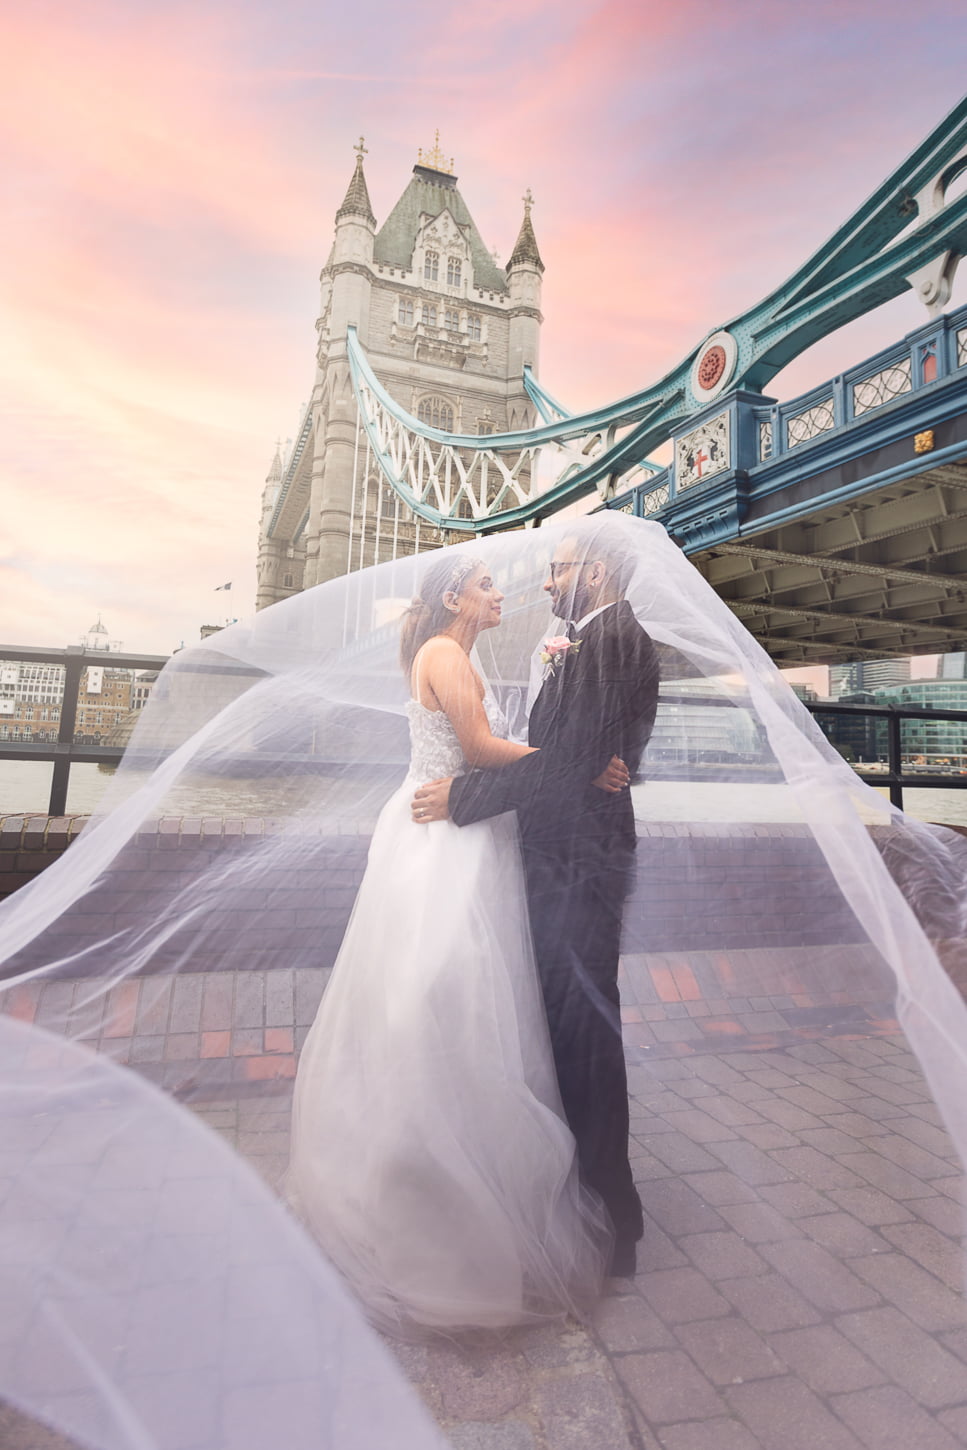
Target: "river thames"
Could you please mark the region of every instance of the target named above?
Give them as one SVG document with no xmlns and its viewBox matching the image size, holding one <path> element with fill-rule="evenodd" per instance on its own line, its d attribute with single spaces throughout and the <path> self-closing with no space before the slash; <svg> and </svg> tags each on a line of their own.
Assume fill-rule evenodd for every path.
<svg viewBox="0 0 967 1450">
<path fill-rule="evenodd" d="M 637 814 L 643 818 L 655 820 L 728 819 L 767 821 L 789 819 L 788 799 L 781 787 L 717 786 L 683 789 L 668 781 L 654 781 L 635 788 Z M 266 781 L 249 786 L 243 779 L 231 782 L 231 801 L 226 801 L 226 781 L 212 781 L 210 791 L 194 789 L 189 812 L 193 815 L 257 816 L 285 812 L 289 793 L 296 807 L 304 792 L 298 781 L 275 782 L 271 801 L 265 799 Z M 40 762 L 0 761 L 0 815 L 42 813 L 46 811 L 52 765 Z M 967 827 L 967 789 L 912 789 L 904 789 L 904 810 L 921 821 Z M 86 815 L 94 811 L 115 772 L 94 764 L 78 764 L 71 769 L 67 813 Z M 877 788 L 877 794 L 887 797 L 886 788 Z"/>
</svg>

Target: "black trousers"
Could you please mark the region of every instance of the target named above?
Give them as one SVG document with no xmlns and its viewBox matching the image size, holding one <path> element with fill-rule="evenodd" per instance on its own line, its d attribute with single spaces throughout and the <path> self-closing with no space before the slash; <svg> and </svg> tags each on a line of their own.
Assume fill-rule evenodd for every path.
<svg viewBox="0 0 967 1450">
<path fill-rule="evenodd" d="M 642 1213 L 628 1158 L 629 1113 L 626 1069 L 622 1045 L 617 981 L 622 911 L 630 880 L 633 852 L 609 850 L 607 842 L 595 843 L 585 840 L 564 857 L 539 843 L 524 842 L 524 859 L 535 954 L 545 1002 L 556 1069 L 566 1118 L 576 1139 L 581 1179 L 600 1196 L 610 1214 L 618 1241 L 637 1241 L 642 1235 Z"/>
</svg>

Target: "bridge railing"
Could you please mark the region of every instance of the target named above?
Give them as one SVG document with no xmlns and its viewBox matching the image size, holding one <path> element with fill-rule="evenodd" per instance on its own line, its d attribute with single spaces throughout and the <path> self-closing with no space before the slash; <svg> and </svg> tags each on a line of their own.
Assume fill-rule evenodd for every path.
<svg viewBox="0 0 967 1450">
<path fill-rule="evenodd" d="M 51 817 L 66 814 L 71 766 L 79 763 L 117 765 L 125 752 L 123 745 L 106 745 L 74 740 L 74 733 L 83 671 L 90 666 L 157 671 L 168 661 L 166 656 L 87 650 L 81 647 L 49 649 L 20 646 L 0 646 L 0 661 L 62 665 L 65 673 L 57 741 L 0 740 L 0 760 L 53 762 L 48 808 Z M 808 701 L 805 705 L 823 729 L 823 717 L 845 716 L 885 721 L 886 727 L 885 771 L 882 760 L 856 762 L 854 769 L 865 783 L 889 789 L 891 803 L 902 809 L 904 788 L 967 789 L 967 769 L 946 771 L 904 766 L 902 721 L 962 722 L 965 727 L 960 755 L 967 758 L 967 711 L 917 707 Z M 735 701 L 719 695 L 674 695 L 662 693 L 660 704 L 684 708 L 735 707 Z M 250 673 L 227 665 L 228 673 Z"/>
<path fill-rule="evenodd" d="M 863 770 L 863 765 L 872 765 L 880 762 L 854 762 L 856 773 L 865 783 L 880 787 L 888 787 L 892 805 L 903 809 L 903 788 L 967 789 L 967 768 L 946 772 L 924 768 L 904 769 L 903 756 L 902 724 L 904 720 L 923 722 L 962 722 L 965 728 L 960 754 L 967 755 L 967 711 L 889 705 L 849 704 L 809 701 L 806 707 L 823 729 L 822 716 L 848 716 L 886 721 L 886 771 Z"/>
<path fill-rule="evenodd" d="M 753 454 L 745 466 L 753 467 L 775 463 L 838 428 L 861 421 L 891 403 L 917 393 L 967 367 L 967 306 L 936 318 L 894 344 L 839 375 L 786 402 L 750 402 L 747 395 L 736 404 L 738 411 L 752 418 Z M 674 464 L 664 471 L 620 493 L 608 506 L 644 517 L 657 514 L 681 493 Z"/>
<path fill-rule="evenodd" d="M 167 661 L 167 656 L 85 649 L 81 645 L 55 649 L 0 645 L 0 662 L 60 665 L 64 670 L 63 693 L 59 705 L 59 721 L 56 740 L 0 740 L 0 760 L 53 762 L 48 810 L 51 816 L 63 816 L 66 811 L 71 765 L 79 763 L 118 764 L 123 754 L 123 747 L 74 740 L 82 677 L 86 668 L 99 668 L 138 671 L 160 671 Z"/>
</svg>

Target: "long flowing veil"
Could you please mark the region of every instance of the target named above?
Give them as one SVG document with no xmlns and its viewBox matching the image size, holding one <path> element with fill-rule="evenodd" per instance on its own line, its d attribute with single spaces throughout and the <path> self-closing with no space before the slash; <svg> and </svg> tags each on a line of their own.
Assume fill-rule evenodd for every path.
<svg viewBox="0 0 967 1450">
<path fill-rule="evenodd" d="M 0 1054 L 0 1394 L 93 1447 L 258 1445 L 263 1424 L 286 1446 L 380 1444 L 379 1416 L 393 1419 L 393 1445 L 432 1444 L 432 1431 L 398 1385 L 309 1239 L 211 1127 L 227 1104 L 270 1110 L 291 1085 L 299 1047 L 350 917 L 376 815 L 407 773 L 406 687 L 398 664 L 399 618 L 428 564 L 423 556 L 395 561 L 313 588 L 176 655 L 164 669 L 101 809 L 64 856 L 3 906 Z M 624 918 L 622 989 L 632 1090 L 660 1089 L 676 1061 L 775 1063 L 775 1053 L 804 1051 L 819 1035 L 860 1046 L 901 1030 L 919 1062 L 941 1125 L 967 1160 L 967 1008 L 952 980 L 965 934 L 967 840 L 912 821 L 856 779 L 763 652 L 658 526 L 609 513 L 592 523 L 635 561 L 627 597 L 662 656 L 659 717 L 632 790 L 638 831 L 636 878 Z M 458 546 L 483 557 L 505 595 L 503 625 L 480 636 L 478 666 L 519 738 L 524 738 L 536 647 L 553 626 L 541 587 L 553 542 L 577 526 L 563 523 Z M 864 1048 L 846 1086 L 858 1101 L 880 1057 Z M 752 1200 L 770 1180 L 747 1171 L 742 1190 Z M 198 1440 L 185 1441 L 174 1403 L 192 1416 Z M 657 1241 L 657 1200 L 642 1194 Z"/>
</svg>

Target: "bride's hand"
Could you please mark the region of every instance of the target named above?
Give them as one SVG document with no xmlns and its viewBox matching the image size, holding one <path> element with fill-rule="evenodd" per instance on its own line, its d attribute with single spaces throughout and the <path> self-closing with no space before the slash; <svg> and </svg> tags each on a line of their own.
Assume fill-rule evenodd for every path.
<svg viewBox="0 0 967 1450">
<path fill-rule="evenodd" d="M 416 791 L 411 807 L 412 818 L 415 823 L 423 825 L 448 819 L 449 813 L 449 797 L 452 777 L 435 780 L 422 786 Z"/>
<path fill-rule="evenodd" d="M 596 787 L 608 793 L 618 793 L 630 784 L 630 774 L 626 765 L 618 756 L 612 756 L 611 760 L 605 770 L 591 783 Z"/>
</svg>

